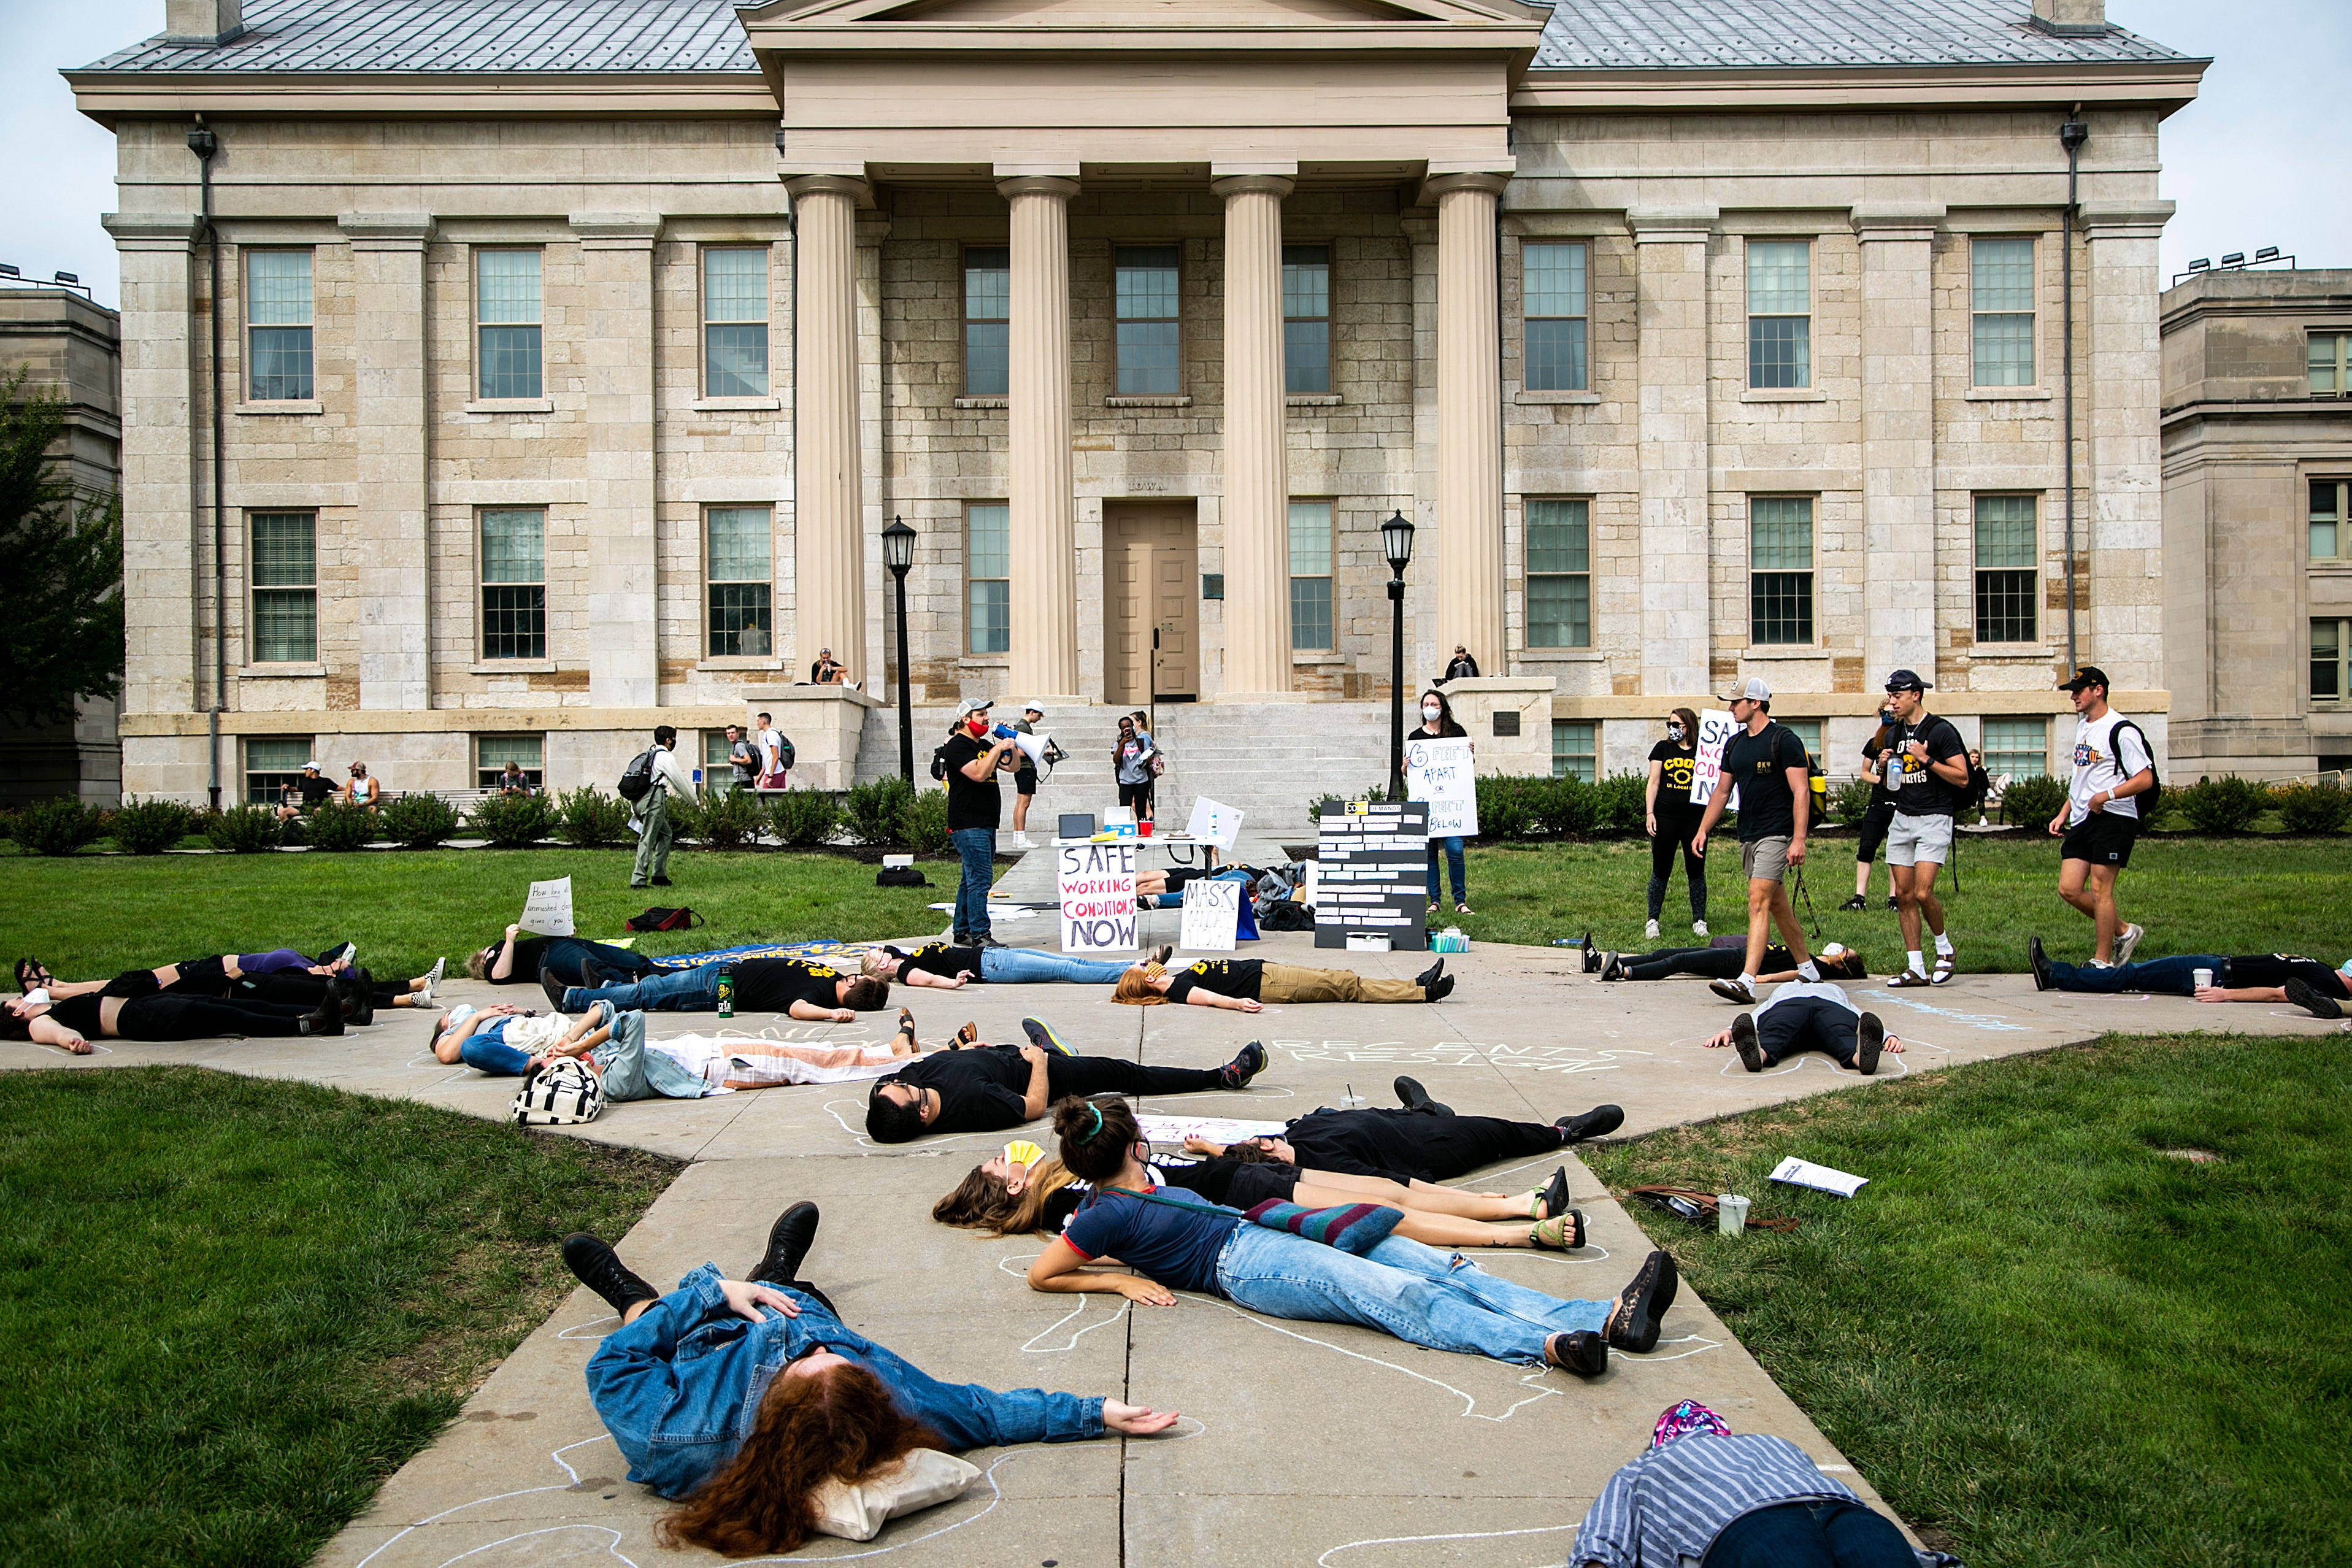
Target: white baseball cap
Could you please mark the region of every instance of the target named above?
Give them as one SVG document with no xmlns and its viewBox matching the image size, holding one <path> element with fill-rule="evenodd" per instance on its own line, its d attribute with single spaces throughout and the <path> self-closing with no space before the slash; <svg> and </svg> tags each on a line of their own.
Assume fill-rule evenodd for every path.
<svg viewBox="0 0 2352 1568">
<path fill-rule="evenodd" d="M 1024 710 L 1035 713 L 1044 718 L 1046 710 L 1041 700 L 1030 700 L 1024 703 Z"/>
</svg>

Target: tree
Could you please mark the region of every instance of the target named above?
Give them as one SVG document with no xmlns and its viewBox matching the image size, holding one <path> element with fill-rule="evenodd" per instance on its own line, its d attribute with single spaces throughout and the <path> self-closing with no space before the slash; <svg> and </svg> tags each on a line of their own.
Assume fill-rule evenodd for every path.
<svg viewBox="0 0 2352 1568">
<path fill-rule="evenodd" d="M 0 384 L 0 557 L 10 589 L 0 622 L 0 710 L 25 723 L 68 721 L 79 698 L 118 696 L 125 663 L 122 525 L 120 496 L 80 497 L 48 452 L 66 428 L 63 402 L 39 390 L 26 392 L 27 371 L 21 369 Z"/>
</svg>

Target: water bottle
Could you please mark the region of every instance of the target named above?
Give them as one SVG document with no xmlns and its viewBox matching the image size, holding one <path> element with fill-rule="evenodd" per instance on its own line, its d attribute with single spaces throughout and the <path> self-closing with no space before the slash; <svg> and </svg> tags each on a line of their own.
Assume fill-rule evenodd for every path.
<svg viewBox="0 0 2352 1568">
<path fill-rule="evenodd" d="M 718 1016 L 723 1019 L 731 1019 L 734 1014 L 732 972 L 722 972 L 718 981 Z"/>
</svg>

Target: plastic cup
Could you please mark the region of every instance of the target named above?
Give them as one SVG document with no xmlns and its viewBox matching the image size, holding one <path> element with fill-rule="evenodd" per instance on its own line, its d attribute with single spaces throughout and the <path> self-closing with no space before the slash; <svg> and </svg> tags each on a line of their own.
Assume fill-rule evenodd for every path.
<svg viewBox="0 0 2352 1568">
<path fill-rule="evenodd" d="M 1744 1234 L 1749 1207 L 1749 1198 L 1741 1195 L 1725 1194 L 1717 1195 L 1719 1233 L 1727 1236 L 1739 1236 Z"/>
<path fill-rule="evenodd" d="M 2193 986 L 2195 990 L 2201 991 L 2211 987 L 2214 982 L 2214 972 L 2209 968 L 2199 967 L 2192 971 Z"/>
<path fill-rule="evenodd" d="M 1139 833 L 1140 837 L 1151 837 L 1153 833 L 1153 823 L 1149 820 L 1142 820 L 1138 825 Z"/>
</svg>

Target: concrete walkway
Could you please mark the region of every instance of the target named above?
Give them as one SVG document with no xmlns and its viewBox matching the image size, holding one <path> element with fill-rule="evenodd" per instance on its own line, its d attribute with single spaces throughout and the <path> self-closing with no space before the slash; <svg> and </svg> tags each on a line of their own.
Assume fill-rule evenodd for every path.
<svg viewBox="0 0 2352 1568">
<path fill-rule="evenodd" d="M 772 1215 L 800 1197 L 821 1204 L 824 1225 L 807 1267 L 860 1330 L 948 1379 L 1106 1393 L 1184 1413 L 1176 1437 L 981 1452 L 987 1479 L 961 1501 L 897 1522 L 872 1544 L 820 1541 L 795 1560 L 886 1555 L 905 1565 L 1313 1563 L 1324 1568 L 1560 1563 L 1585 1507 L 1615 1468 L 1642 1450 L 1658 1410 L 1682 1396 L 1705 1400 L 1739 1429 L 1785 1435 L 1869 1498 L 1870 1489 L 1685 1285 L 1652 1355 L 1617 1356 L 1594 1383 L 1416 1348 L 1357 1328 L 1274 1321 L 1199 1296 L 1165 1310 L 1032 1293 L 1021 1279 L 1036 1240 L 992 1240 L 932 1224 L 929 1206 L 1003 1137 L 960 1137 L 883 1150 L 862 1137 L 862 1084 L 618 1105 L 578 1135 L 694 1161 L 620 1246 L 629 1263 L 661 1287 L 707 1258 L 740 1273 L 758 1257 Z M 1448 959 L 1459 988 L 1439 1006 L 1127 1009 L 1108 1003 L 1107 988 L 1053 986 L 898 991 L 931 1039 L 972 1018 L 990 1040 L 1017 1039 L 1023 1013 L 1047 1016 L 1078 1049 L 1176 1065 L 1213 1066 L 1252 1037 L 1267 1042 L 1274 1063 L 1250 1091 L 1147 1101 L 1146 1111 L 1280 1120 L 1354 1093 L 1391 1105 L 1390 1079 L 1408 1072 L 1460 1111 L 1544 1121 L 1609 1100 L 1625 1107 L 1626 1134 L 2126 1030 L 2340 1033 L 2293 1008 L 2037 994 L 2025 976 L 1969 978 L 1928 993 L 1848 987 L 1912 1046 L 1867 1081 L 1811 1057 L 1760 1076 L 1701 1043 L 1734 1014 L 1696 981 L 1600 986 L 1566 951 L 1488 947 Z M 701 1563 L 652 1542 L 660 1502 L 632 1484 L 586 1398 L 582 1369 L 614 1320 L 583 1289 L 494 1373 L 443 1439 L 405 1466 L 318 1561 L 340 1568 Z M 0 1068 L 79 1068 L 177 1061 L 430 1101 L 496 1118 L 514 1086 L 434 1062 L 425 1040 L 431 1015 L 382 1012 L 379 1026 L 333 1040 L 131 1045 L 82 1059 L 22 1045 L 0 1045 Z M 1557 1295 L 1607 1298 L 1652 1243 L 1578 1163 L 1566 1160 L 1595 1244 L 1578 1255 L 1486 1253 L 1482 1266 Z M 1428 958 L 1318 953 L 1304 936 L 1277 936 L 1248 954 L 1404 977 Z M 816 1027 L 744 1016 L 738 1027 L 833 1043 L 879 1037 L 887 1014 Z M 1493 1191 L 1541 1184 L 1555 1161 L 1481 1172 L 1467 1184 Z M 1043 919 L 1000 933 L 1050 947 Z M 656 1036 L 714 1022 L 688 1015 L 655 1025 Z M 450 995 L 487 1002 L 495 988 L 458 984 Z"/>
</svg>

